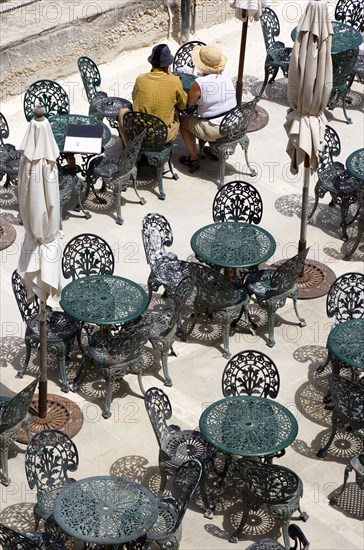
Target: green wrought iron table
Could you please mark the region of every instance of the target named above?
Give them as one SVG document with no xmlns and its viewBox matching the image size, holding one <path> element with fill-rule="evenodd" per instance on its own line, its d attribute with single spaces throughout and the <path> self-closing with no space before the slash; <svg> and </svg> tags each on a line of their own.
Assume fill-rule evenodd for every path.
<svg viewBox="0 0 364 550">
<path fill-rule="evenodd" d="M 357 48 L 362 44 L 363 40 L 361 33 L 356 29 L 350 25 L 346 24 L 336 21 L 332 21 L 333 32 L 333 36 L 331 50 L 332 55 Z M 291 38 L 294 42 L 297 34 L 297 27 L 292 30 L 291 34 Z"/>
<path fill-rule="evenodd" d="M 146 310 L 149 302 L 148 296 L 144 289 L 138 284 L 126 278 L 107 274 L 82 277 L 71 282 L 62 289 L 61 300 L 60 304 L 66 313 L 79 320 L 84 322 L 102 325 L 122 324 L 137 318 Z"/>
<path fill-rule="evenodd" d="M 93 101 L 93 105 L 96 110 L 98 115 L 107 118 L 112 127 L 117 127 L 117 118 L 119 110 L 122 108 L 132 109 L 132 103 L 126 99 L 119 97 L 109 97 L 101 97 Z"/>
<path fill-rule="evenodd" d="M 362 148 L 357 150 L 350 154 L 346 161 L 346 168 L 348 172 L 359 180 L 364 182 L 364 148 Z"/>
<path fill-rule="evenodd" d="M 364 318 L 352 319 L 338 324 L 330 331 L 327 342 L 328 351 L 332 366 L 333 374 L 339 374 L 341 367 L 348 367 L 360 369 L 364 369 Z"/>
<path fill-rule="evenodd" d="M 74 538 L 89 543 L 107 546 L 132 542 L 145 535 L 155 522 L 158 515 L 158 507 L 157 500 L 147 488 L 130 480 L 114 476 L 97 476 L 76 481 L 65 488 L 60 492 L 55 501 L 53 515 L 55 521 L 64 532 Z"/>
<path fill-rule="evenodd" d="M 217 222 L 203 227 L 196 231 L 191 239 L 191 247 L 195 253 L 196 257 L 208 263 L 233 271 L 237 268 L 250 268 L 255 267 L 269 259 L 274 253 L 276 248 L 276 244 L 275 240 L 271 234 L 257 225 L 240 222 Z"/>
</svg>

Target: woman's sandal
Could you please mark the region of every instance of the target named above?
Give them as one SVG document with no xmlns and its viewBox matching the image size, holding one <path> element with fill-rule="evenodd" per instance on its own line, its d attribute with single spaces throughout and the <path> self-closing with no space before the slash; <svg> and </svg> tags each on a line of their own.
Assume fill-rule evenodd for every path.
<svg viewBox="0 0 364 550">
<path fill-rule="evenodd" d="M 179 159 L 180 162 L 184 165 L 189 167 L 189 172 L 192 173 L 199 169 L 199 158 L 192 160 L 191 160 L 190 156 L 181 156 Z"/>
</svg>

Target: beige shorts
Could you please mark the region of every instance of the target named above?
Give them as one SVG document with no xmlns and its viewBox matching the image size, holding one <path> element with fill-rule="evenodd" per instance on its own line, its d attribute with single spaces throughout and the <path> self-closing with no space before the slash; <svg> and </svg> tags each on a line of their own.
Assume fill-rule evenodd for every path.
<svg viewBox="0 0 364 550">
<path fill-rule="evenodd" d="M 222 137 L 219 130 L 219 125 L 211 123 L 209 120 L 205 120 L 196 116 L 188 115 L 183 116 L 183 127 L 190 131 L 191 133 L 199 139 L 206 141 L 215 141 Z"/>
</svg>

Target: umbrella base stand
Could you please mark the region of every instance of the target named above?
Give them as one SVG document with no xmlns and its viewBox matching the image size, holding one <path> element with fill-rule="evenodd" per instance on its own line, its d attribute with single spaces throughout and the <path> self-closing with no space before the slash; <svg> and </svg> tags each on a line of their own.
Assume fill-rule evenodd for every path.
<svg viewBox="0 0 364 550">
<path fill-rule="evenodd" d="M 48 429 L 56 429 L 65 433 L 71 438 L 79 432 L 83 423 L 83 415 L 79 406 L 71 400 L 59 395 L 52 394 L 48 394 L 47 399 L 47 414 L 45 418 L 41 418 L 37 416 L 38 412 L 38 395 L 34 396 L 29 410 L 31 415 L 30 424 L 30 437 L 43 430 Z M 16 440 L 21 443 L 27 444 L 29 440 L 25 430 L 22 427 Z"/>
<path fill-rule="evenodd" d="M 0 250 L 3 250 L 7 248 L 12 245 L 15 240 L 16 236 L 16 231 L 15 229 L 10 223 L 3 219 L 1 219 L 0 222 Z"/>
<path fill-rule="evenodd" d="M 299 290 L 298 297 L 300 299 L 308 299 L 320 297 L 326 295 L 332 284 L 335 281 L 336 277 L 335 273 L 326 265 L 320 262 L 308 258 L 305 262 L 303 275 L 298 278 L 298 286 Z"/>
<path fill-rule="evenodd" d="M 247 129 L 247 133 L 252 132 L 259 130 L 263 128 L 268 124 L 269 118 L 268 112 L 264 109 L 258 105 L 255 107 L 255 111 L 251 122 Z"/>
</svg>

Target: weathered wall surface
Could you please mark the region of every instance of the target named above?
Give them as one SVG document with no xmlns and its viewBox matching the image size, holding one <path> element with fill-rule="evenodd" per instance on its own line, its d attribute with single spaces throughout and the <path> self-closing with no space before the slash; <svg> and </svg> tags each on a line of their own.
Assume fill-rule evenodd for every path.
<svg viewBox="0 0 364 550">
<path fill-rule="evenodd" d="M 168 37 L 169 18 L 163 0 L 128 0 L 110 1 L 106 0 L 90 1 L 67 1 L 37 0 L 32 3 L 22 7 L 9 10 L 1 14 L 1 42 L 0 61 L 1 75 L 0 79 L 1 99 L 5 100 L 9 96 L 19 94 L 33 81 L 44 78 L 55 79 L 74 72 L 78 57 L 82 55 L 88 55 L 97 63 L 110 61 L 121 52 L 151 45 Z M 196 29 L 220 23 L 234 17 L 234 11 L 228 7 L 226 0 L 197 0 Z M 172 5 L 173 19 L 172 39 L 180 40 L 180 4 L 178 0 Z"/>
</svg>

